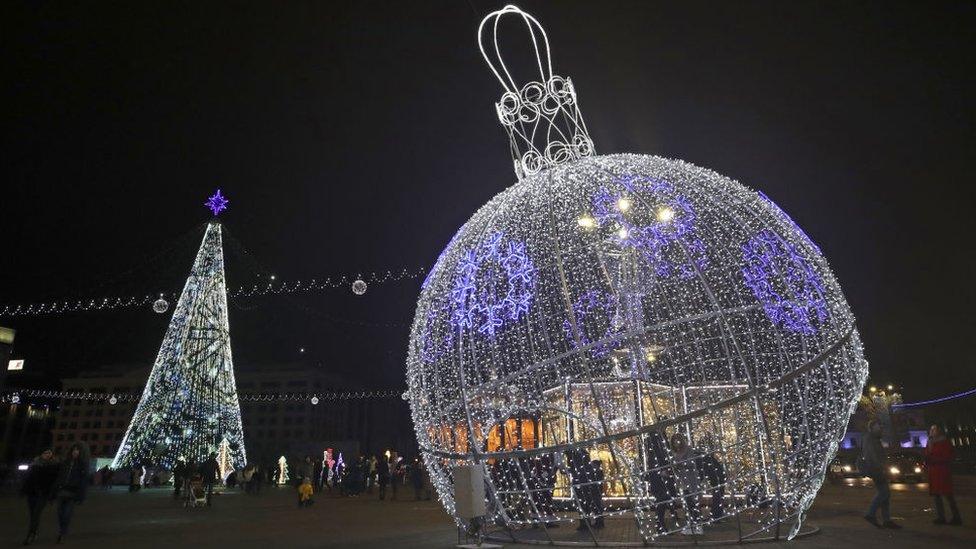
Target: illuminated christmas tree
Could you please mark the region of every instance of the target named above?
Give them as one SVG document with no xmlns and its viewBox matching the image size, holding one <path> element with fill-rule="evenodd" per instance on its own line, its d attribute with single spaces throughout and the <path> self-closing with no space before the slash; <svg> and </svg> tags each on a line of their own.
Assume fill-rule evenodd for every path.
<svg viewBox="0 0 976 549">
<path fill-rule="evenodd" d="M 282 485 L 286 484 L 289 480 L 289 474 L 288 470 L 287 459 L 283 456 L 281 456 L 278 461 L 279 470 L 277 476 L 277 484 Z"/>
<path fill-rule="evenodd" d="M 239 469 L 246 461 L 239 401 L 235 383 L 228 322 L 221 225 L 215 221 L 208 225 L 200 248 L 175 310 L 138 406 L 112 465 L 114 469 L 148 462 L 163 467 L 172 467 L 179 456 L 201 462 L 225 443 L 226 461 Z"/>
<path fill-rule="evenodd" d="M 235 468 L 233 464 L 233 454 L 228 440 L 224 438 L 221 443 L 217 455 L 217 461 L 221 480 L 225 482 L 229 475 L 235 471 Z"/>
</svg>

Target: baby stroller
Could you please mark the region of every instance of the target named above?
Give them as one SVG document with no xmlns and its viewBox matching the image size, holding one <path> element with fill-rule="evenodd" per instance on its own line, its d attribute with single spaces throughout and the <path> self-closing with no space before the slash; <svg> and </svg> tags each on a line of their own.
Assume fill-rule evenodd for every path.
<svg viewBox="0 0 976 549">
<path fill-rule="evenodd" d="M 206 492 L 203 484 L 202 479 L 199 475 L 196 475 L 187 481 L 186 498 L 184 502 L 184 508 L 199 507 L 205 507 L 207 502 Z"/>
</svg>

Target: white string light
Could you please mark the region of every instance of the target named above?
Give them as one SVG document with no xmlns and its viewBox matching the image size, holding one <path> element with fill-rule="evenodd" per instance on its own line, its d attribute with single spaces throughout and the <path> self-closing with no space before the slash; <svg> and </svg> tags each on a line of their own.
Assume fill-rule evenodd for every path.
<svg viewBox="0 0 976 549">
<path fill-rule="evenodd" d="M 402 391 L 392 390 L 361 390 L 359 391 L 297 392 L 266 392 L 256 393 L 252 392 L 238 393 L 239 400 L 243 402 L 308 401 L 315 404 L 324 401 L 366 400 L 402 398 Z M 20 402 L 23 398 L 61 400 L 106 401 L 113 406 L 118 403 L 137 402 L 142 392 L 122 393 L 118 392 L 112 393 L 76 391 L 29 389 L 17 389 L 19 390 L 0 393 L 0 402 L 8 402 L 15 403 Z"/>
<path fill-rule="evenodd" d="M 410 280 L 417 280 L 426 275 L 429 269 L 424 269 L 373 272 L 361 277 L 340 276 L 283 282 L 279 281 L 238 287 L 227 292 L 228 298 L 247 298 L 271 295 L 281 295 L 296 294 L 347 288 L 355 281 L 361 281 L 365 284 L 374 285 Z M 34 316 L 145 307 L 153 304 L 155 312 L 165 312 L 168 304 L 161 293 L 141 296 L 111 297 L 83 300 L 67 300 L 18 305 L 0 305 L 0 317 Z"/>
</svg>

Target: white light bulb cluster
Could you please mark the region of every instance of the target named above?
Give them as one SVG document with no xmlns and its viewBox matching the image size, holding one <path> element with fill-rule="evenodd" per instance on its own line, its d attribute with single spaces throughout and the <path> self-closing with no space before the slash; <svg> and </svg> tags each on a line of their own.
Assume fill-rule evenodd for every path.
<svg viewBox="0 0 976 549">
<path fill-rule="evenodd" d="M 551 157 L 535 171 L 517 165 L 519 181 L 478 210 L 448 244 L 422 286 L 410 337 L 407 366 L 407 394 L 421 451 L 446 509 L 454 515 L 452 467 L 478 463 L 486 470 L 489 523 L 505 524 L 507 536 L 532 535 L 528 527 L 548 526 L 583 519 L 588 532 L 600 528 L 603 517 L 629 517 L 645 542 L 680 531 L 696 532 L 725 516 L 735 516 L 739 539 L 774 531 L 796 536 L 843 435 L 868 373 L 851 309 L 819 248 L 768 198 L 714 172 L 683 162 L 643 154 Z M 492 14 L 517 13 L 530 26 L 530 16 L 511 6 Z M 699 511 L 698 501 L 715 502 L 711 511 Z M 685 509 L 664 521 L 662 509 Z"/>
</svg>

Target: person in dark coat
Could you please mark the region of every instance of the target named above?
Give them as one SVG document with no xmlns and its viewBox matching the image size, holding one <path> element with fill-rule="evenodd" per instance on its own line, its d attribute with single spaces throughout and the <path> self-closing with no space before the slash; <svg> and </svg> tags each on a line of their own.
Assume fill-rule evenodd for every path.
<svg viewBox="0 0 976 549">
<path fill-rule="evenodd" d="M 646 478 L 649 490 L 654 502 L 656 517 L 656 530 L 658 534 L 665 534 L 667 530 L 665 519 L 666 511 L 673 506 L 673 500 L 677 491 L 672 478 L 668 473 L 668 467 L 671 462 L 663 434 L 657 431 L 651 431 L 645 440 L 645 453 L 647 461 L 648 472 Z"/>
<path fill-rule="evenodd" d="M 401 458 L 393 455 L 390 462 L 390 479 L 392 491 L 391 499 L 396 500 L 399 486 L 403 481 L 403 472 Z"/>
<path fill-rule="evenodd" d="M 62 542 L 68 532 L 75 505 L 80 504 L 84 501 L 89 483 L 89 458 L 87 446 L 77 443 L 71 446 L 67 457 L 61 465 L 55 487 L 58 510 L 59 532 L 58 543 Z"/>
<path fill-rule="evenodd" d="M 534 475 L 537 479 L 539 491 L 537 494 L 538 508 L 540 513 L 544 515 L 546 521 L 545 525 L 550 528 L 559 526 L 559 522 L 550 522 L 550 519 L 555 519 L 554 492 L 556 481 L 556 469 L 551 455 L 547 454 L 536 460 L 534 470 Z"/>
<path fill-rule="evenodd" d="M 424 483 L 424 468 L 423 463 L 420 458 L 416 458 L 410 468 L 410 480 L 415 492 L 415 500 L 419 501 L 421 499 L 421 495 Z"/>
<path fill-rule="evenodd" d="M 864 475 L 870 477 L 875 487 L 876 493 L 864 518 L 874 526 L 897 529 L 902 527 L 893 522 L 890 517 L 890 490 L 887 478 L 884 473 L 884 467 L 886 456 L 881 440 L 882 431 L 881 424 L 876 421 L 871 421 L 868 425 L 868 430 L 864 437 L 861 457 L 859 463 L 860 472 Z M 878 522 L 876 516 L 879 509 L 881 514 L 882 522 Z"/>
<path fill-rule="evenodd" d="M 378 461 L 377 472 L 377 477 L 379 496 L 380 501 L 385 499 L 387 486 L 390 481 L 390 465 L 385 457 Z"/>
<path fill-rule="evenodd" d="M 685 511 L 685 526 L 682 531 L 686 535 L 694 534 L 699 535 L 703 533 L 703 529 L 700 523 L 700 512 L 698 506 L 701 490 L 698 463 L 700 456 L 688 445 L 686 434 L 678 432 L 672 435 L 671 444 L 673 464 L 672 468 L 677 489 Z"/>
<path fill-rule="evenodd" d="M 580 448 L 566 450 L 566 460 L 572 482 L 572 489 L 579 504 L 580 512 L 579 524 L 577 530 L 583 531 L 588 529 L 588 517 L 593 513 L 592 492 L 588 484 L 592 481 L 590 474 L 592 470 L 587 450 Z"/>
<path fill-rule="evenodd" d="M 134 464 L 130 470 L 130 475 L 129 492 L 136 492 L 140 490 L 142 486 L 142 478 L 146 472 L 142 464 Z"/>
<path fill-rule="evenodd" d="M 28 545 L 36 539 L 39 522 L 42 512 L 48 501 L 53 495 L 54 488 L 59 472 L 59 465 L 52 450 L 48 448 L 43 451 L 31 464 L 24 482 L 21 488 L 21 494 L 26 496 L 30 515 L 29 531 L 23 545 Z"/>
<path fill-rule="evenodd" d="M 554 515 L 553 494 L 555 479 L 551 464 L 551 457 L 547 455 L 531 458 L 525 462 L 526 468 L 525 474 L 527 486 L 532 500 L 538 513 L 536 519 L 549 527 L 559 526 L 557 522 L 550 522 Z"/>
<path fill-rule="evenodd" d="M 603 499 L 603 490 L 605 478 L 601 460 L 592 460 L 590 463 L 590 471 L 589 475 L 593 482 L 590 486 L 590 500 L 593 514 L 598 515 L 593 526 L 597 529 L 601 529 L 605 527 L 605 522 L 602 513 L 604 512 Z"/>
<path fill-rule="evenodd" d="M 724 497 L 726 480 L 726 473 L 724 465 L 719 461 L 716 454 L 712 449 L 712 443 L 710 437 L 706 437 L 702 442 L 700 451 L 701 457 L 699 461 L 698 468 L 703 481 L 709 488 L 711 497 L 710 508 L 711 520 L 718 520 L 724 517 L 723 501 Z"/>
<path fill-rule="evenodd" d="M 100 485 L 103 490 L 107 490 L 111 488 L 112 479 L 113 473 L 109 466 L 105 464 L 100 470 Z"/>
<path fill-rule="evenodd" d="M 505 493 L 501 495 L 508 517 L 512 520 L 520 521 L 526 517 L 528 502 L 524 499 L 525 487 L 522 481 L 518 462 L 516 458 L 500 459 L 500 473 L 501 485 L 496 485 L 496 490 L 500 486 Z"/>
<path fill-rule="evenodd" d="M 962 521 L 954 495 L 951 471 L 951 464 L 954 458 L 954 449 L 938 425 L 932 425 L 929 431 L 929 436 L 925 452 L 926 466 L 929 478 L 929 491 L 934 500 L 937 517 L 933 522 L 937 524 L 946 524 L 943 496 L 948 502 L 952 513 L 951 525 L 961 525 Z"/>
<path fill-rule="evenodd" d="M 174 499 L 179 499 L 184 483 L 187 479 L 187 466 L 183 459 L 178 459 L 173 469 L 174 491 Z"/>
<path fill-rule="evenodd" d="M 313 480 L 314 470 L 314 465 L 313 460 L 311 456 L 306 456 L 303 461 L 299 469 L 298 473 L 299 479 L 299 484 L 302 479 L 307 479 L 311 482 Z"/>
<path fill-rule="evenodd" d="M 342 481 L 342 485 L 345 495 L 356 496 L 360 493 L 360 483 L 362 479 L 362 467 L 361 469 L 362 459 L 351 462 L 351 463 L 346 470 Z"/>
<path fill-rule="evenodd" d="M 209 456 L 207 460 L 200 465 L 199 470 L 203 484 L 206 490 L 206 505 L 211 507 L 211 501 L 213 492 L 213 488 L 217 480 L 219 473 L 219 467 L 216 458 L 216 453 L 212 452 Z"/>
</svg>

